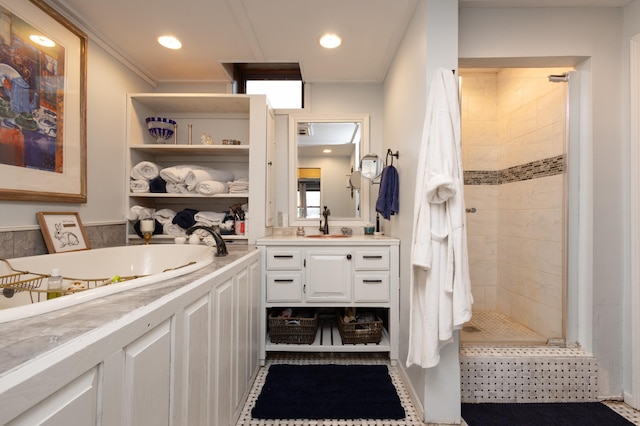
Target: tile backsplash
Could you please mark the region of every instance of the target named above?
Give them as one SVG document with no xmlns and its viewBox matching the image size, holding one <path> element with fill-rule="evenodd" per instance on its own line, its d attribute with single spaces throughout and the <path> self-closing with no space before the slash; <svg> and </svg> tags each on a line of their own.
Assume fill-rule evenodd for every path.
<svg viewBox="0 0 640 426">
<path fill-rule="evenodd" d="M 47 254 L 46 246 L 40 230 L 36 229 L 28 230 L 6 231 L 0 232 L 0 258 L 7 259 L 19 257 Z M 85 230 L 89 244 L 91 248 L 100 248 L 126 245 L 126 224 L 122 224 L 98 225 L 91 226 L 85 224 Z"/>
</svg>

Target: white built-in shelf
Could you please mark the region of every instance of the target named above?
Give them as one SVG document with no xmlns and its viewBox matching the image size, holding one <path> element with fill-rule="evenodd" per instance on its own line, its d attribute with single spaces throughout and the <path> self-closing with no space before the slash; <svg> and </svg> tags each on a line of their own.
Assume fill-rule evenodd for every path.
<svg viewBox="0 0 640 426">
<path fill-rule="evenodd" d="M 246 199 L 249 197 L 249 193 L 225 193 L 210 195 L 206 195 L 194 193 L 155 193 L 146 192 L 142 193 L 130 193 L 128 197 L 151 198 L 188 198 L 217 199 Z"/>
<path fill-rule="evenodd" d="M 141 93 L 139 94 L 132 94 L 131 97 L 134 101 L 154 111 L 166 113 L 180 113 L 184 112 L 191 113 L 222 113 L 226 114 L 233 113 L 249 113 L 250 109 L 250 96 L 246 95 L 210 94 L 192 94 L 170 93 L 155 94 L 153 93 Z"/>
<path fill-rule="evenodd" d="M 326 323 L 322 323 L 318 326 L 318 330 L 314 342 L 310 344 L 271 343 L 269 334 L 266 338 L 266 351 L 312 352 L 389 352 L 391 348 L 390 338 L 386 329 L 384 329 L 382 335 L 380 343 L 352 344 L 343 344 L 337 326 Z"/>
<path fill-rule="evenodd" d="M 162 155 L 170 156 L 185 155 L 204 155 L 227 156 L 249 156 L 249 145 L 210 145 L 166 144 L 144 144 L 140 145 L 130 145 L 130 150 L 152 154 L 157 156 Z"/>
</svg>

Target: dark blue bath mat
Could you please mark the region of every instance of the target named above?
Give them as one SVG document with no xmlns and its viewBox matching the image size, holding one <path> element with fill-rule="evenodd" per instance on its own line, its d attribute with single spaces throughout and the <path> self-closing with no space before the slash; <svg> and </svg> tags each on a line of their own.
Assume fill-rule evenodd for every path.
<svg viewBox="0 0 640 426">
<path fill-rule="evenodd" d="M 588 402 L 586 403 L 467 403 L 462 404 L 462 417 L 469 426 L 611 426 L 633 426 L 633 423 L 624 418 L 602 403 L 596 402 Z"/>
<path fill-rule="evenodd" d="M 405 412 L 391 379 L 386 365 L 300 365 L 274 364 L 270 366 L 261 392 L 252 411 L 252 418 L 259 419 L 401 419 L 405 417 Z"/>
</svg>

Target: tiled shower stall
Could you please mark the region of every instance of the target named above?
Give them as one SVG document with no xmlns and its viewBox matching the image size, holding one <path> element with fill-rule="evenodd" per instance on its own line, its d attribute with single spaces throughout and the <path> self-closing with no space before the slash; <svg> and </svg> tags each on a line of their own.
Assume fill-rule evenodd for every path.
<svg viewBox="0 0 640 426">
<path fill-rule="evenodd" d="M 564 185 L 567 156 L 565 146 L 566 99 L 567 83 L 551 83 L 546 76 L 561 74 L 567 70 L 551 69 L 483 69 L 479 70 L 461 70 L 462 148 L 469 241 L 469 257 L 475 313 L 495 312 L 535 332 L 534 343 L 545 343 L 548 338 L 563 338 L 564 282 Z M 480 326 L 480 334 L 464 333 L 463 338 L 483 335 Z"/>
</svg>

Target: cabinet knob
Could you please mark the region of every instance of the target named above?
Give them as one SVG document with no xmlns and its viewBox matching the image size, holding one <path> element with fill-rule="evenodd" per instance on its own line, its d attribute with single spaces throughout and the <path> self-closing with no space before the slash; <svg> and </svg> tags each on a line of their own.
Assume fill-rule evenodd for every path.
<svg viewBox="0 0 640 426">
<path fill-rule="evenodd" d="M 270 166 L 272 166 L 272 161 L 269 161 L 267 164 Z"/>
<path fill-rule="evenodd" d="M 352 255 L 351 254 L 347 254 L 346 258 L 349 260 L 353 259 L 352 258 Z"/>
</svg>

